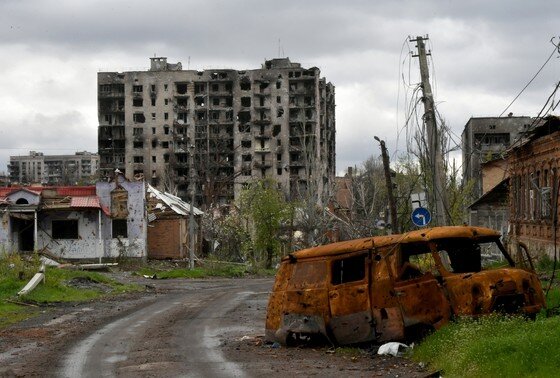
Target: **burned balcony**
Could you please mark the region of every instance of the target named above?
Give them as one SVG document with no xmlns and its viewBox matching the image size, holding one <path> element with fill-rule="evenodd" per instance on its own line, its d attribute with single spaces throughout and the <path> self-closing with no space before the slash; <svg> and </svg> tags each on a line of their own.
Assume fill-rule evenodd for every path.
<svg viewBox="0 0 560 378">
<path fill-rule="evenodd" d="M 260 160 L 254 160 L 253 163 L 253 167 L 256 169 L 264 169 L 272 167 L 273 164 L 271 160 L 269 159 L 264 159 Z"/>
</svg>

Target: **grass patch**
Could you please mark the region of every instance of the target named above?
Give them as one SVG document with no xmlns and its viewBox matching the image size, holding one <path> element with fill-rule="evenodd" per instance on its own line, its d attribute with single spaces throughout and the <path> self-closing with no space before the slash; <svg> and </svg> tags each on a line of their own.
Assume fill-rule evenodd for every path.
<svg viewBox="0 0 560 378">
<path fill-rule="evenodd" d="M 37 308 L 15 304 L 9 301 L 15 301 L 42 304 L 65 302 L 77 302 L 90 300 L 104 296 L 116 294 L 140 289 L 138 285 L 124 285 L 97 272 L 75 271 L 47 267 L 45 283 L 41 283 L 28 295 L 18 297 L 17 294 L 38 271 L 40 266 L 40 262 L 37 256 L 22 256 L 18 254 L 10 254 L 0 257 L 0 328 L 27 318 L 39 312 Z"/>
<path fill-rule="evenodd" d="M 476 319 L 463 319 L 448 325 L 425 339 L 414 351 L 414 359 L 420 361 L 427 361 L 433 369 L 442 371 L 445 376 L 460 377 L 520 377 L 524 376 L 543 377 L 556 376 L 560 368 L 560 355 L 556 352 L 560 347 L 560 317 L 540 317 L 535 321 L 530 321 L 520 317 L 504 317 L 496 315 Z"/>
<path fill-rule="evenodd" d="M 154 276 L 159 279 L 183 278 L 198 279 L 215 277 L 230 278 L 236 278 L 250 276 L 272 276 L 277 272 L 274 270 L 256 269 L 240 264 L 233 264 L 225 262 L 213 261 L 205 260 L 202 266 L 191 269 L 184 267 L 176 267 L 172 265 L 163 263 L 151 263 L 150 265 L 144 266 L 135 271 L 133 274 L 141 276 Z"/>
</svg>

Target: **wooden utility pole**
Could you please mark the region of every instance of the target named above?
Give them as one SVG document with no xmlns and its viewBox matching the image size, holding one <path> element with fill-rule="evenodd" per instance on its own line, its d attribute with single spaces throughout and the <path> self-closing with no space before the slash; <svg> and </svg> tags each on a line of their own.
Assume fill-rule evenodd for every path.
<svg viewBox="0 0 560 378">
<path fill-rule="evenodd" d="M 409 41 L 417 43 L 418 54 L 412 56 L 420 58 L 419 59 L 423 95 L 424 111 L 424 121 L 426 125 L 427 133 L 428 164 L 432 169 L 431 175 L 432 185 L 430 200 L 434 214 L 434 218 L 437 226 L 449 225 L 449 221 L 447 212 L 448 206 L 447 194 L 444 183 L 444 167 L 442 150 L 440 134 L 437 127 L 435 115 L 433 94 L 430 83 L 428 66 L 427 61 L 427 56 L 430 52 L 426 53 L 424 41 L 429 38 L 419 36 Z"/>
<path fill-rule="evenodd" d="M 374 136 L 374 139 L 380 143 L 381 149 L 386 182 L 388 197 L 391 219 L 392 233 L 399 233 L 397 214 L 397 209 L 394 195 L 393 194 L 393 186 L 391 176 L 389 156 L 387 150 L 386 146 L 384 141 L 379 139 L 378 137 Z"/>
</svg>

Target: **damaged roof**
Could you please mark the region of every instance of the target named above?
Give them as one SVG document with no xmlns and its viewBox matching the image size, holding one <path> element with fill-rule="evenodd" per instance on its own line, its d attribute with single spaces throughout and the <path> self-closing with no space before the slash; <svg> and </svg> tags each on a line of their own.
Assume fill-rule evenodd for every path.
<svg viewBox="0 0 560 378">
<path fill-rule="evenodd" d="M 462 226 L 447 226 L 416 230 L 407 233 L 372 237 L 352 240 L 329 244 L 305 249 L 291 254 L 283 258 L 283 260 L 290 259 L 290 256 L 299 259 L 336 255 L 361 249 L 367 250 L 368 249 L 396 244 L 427 242 L 435 240 L 453 238 L 467 238 L 475 240 L 500 237 L 500 233 L 494 230 L 482 227 Z"/>
<path fill-rule="evenodd" d="M 155 198 L 159 200 L 165 204 L 169 208 L 177 214 L 182 215 L 189 215 L 190 213 L 191 205 L 178 197 L 166 192 L 162 192 L 158 190 L 149 184 L 147 184 L 148 189 L 147 190 L 150 198 Z M 192 205 L 194 215 L 198 216 L 204 214 L 201 210 L 193 206 Z"/>
</svg>

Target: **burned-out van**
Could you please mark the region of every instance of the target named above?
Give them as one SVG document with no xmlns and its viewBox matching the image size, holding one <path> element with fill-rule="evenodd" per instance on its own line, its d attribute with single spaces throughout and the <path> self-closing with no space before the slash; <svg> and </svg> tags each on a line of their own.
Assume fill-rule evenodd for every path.
<svg viewBox="0 0 560 378">
<path fill-rule="evenodd" d="M 499 233 L 485 228 L 458 226 L 424 229 L 402 234 L 367 238 L 335 243 L 303 250 L 291 254 L 282 259 L 268 306 L 266 324 L 266 340 L 287 343 L 294 339 L 322 335 L 334 343 L 345 344 L 373 341 L 403 340 L 440 327 L 456 316 L 475 316 L 496 311 L 533 316 L 546 305 L 540 282 L 534 270 L 518 268 L 501 243 Z M 482 269 L 481 251 L 491 245 L 501 252 L 506 268 Z"/>
</svg>

